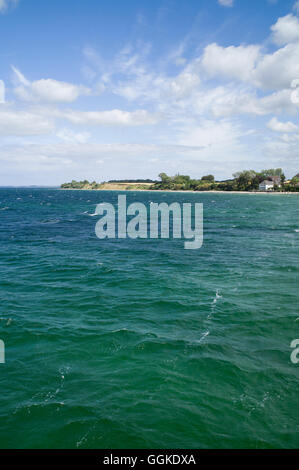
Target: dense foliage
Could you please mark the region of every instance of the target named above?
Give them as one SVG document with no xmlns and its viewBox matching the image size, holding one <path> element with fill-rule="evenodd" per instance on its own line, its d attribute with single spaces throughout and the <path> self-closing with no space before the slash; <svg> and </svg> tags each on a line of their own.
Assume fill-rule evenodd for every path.
<svg viewBox="0 0 299 470">
<path fill-rule="evenodd" d="M 246 170 L 234 174 L 232 179 L 216 183 L 213 175 L 204 176 L 200 179 L 192 179 L 188 176 L 179 174 L 171 177 L 164 173 L 159 174 L 161 181 L 154 185 L 154 189 L 173 190 L 188 190 L 201 191 L 210 190 L 233 191 L 257 191 L 261 182 L 265 180 L 273 181 L 275 191 L 299 191 L 299 180 L 298 175 L 286 184 L 285 176 L 281 168 L 262 170 L 260 173 L 253 170 Z"/>
<path fill-rule="evenodd" d="M 159 176 L 161 181 L 157 183 L 153 186 L 153 189 L 172 190 L 186 190 L 201 191 L 215 189 L 214 175 L 205 176 L 200 179 L 192 179 L 187 175 L 182 175 L 178 174 L 172 177 L 169 176 L 165 173 L 161 173 Z"/>
<path fill-rule="evenodd" d="M 127 189 L 149 189 L 160 190 L 207 191 L 211 190 L 228 191 L 257 191 L 259 188 L 259 184 L 265 180 L 274 182 L 274 191 L 278 191 L 299 192 L 299 173 L 290 180 L 287 181 L 281 168 L 263 170 L 259 172 L 252 170 L 245 170 L 234 174 L 233 179 L 222 181 L 215 181 L 214 176 L 210 174 L 204 176 L 199 179 L 193 179 L 187 175 L 182 175 L 178 174 L 174 176 L 169 176 L 165 173 L 159 173 L 160 181 L 156 182 L 150 179 L 128 180 L 110 180 L 109 183 L 136 183 L 136 186 L 131 186 Z M 103 183 L 89 182 L 88 180 L 78 181 L 73 180 L 69 183 L 65 183 L 61 185 L 61 189 L 101 189 Z M 152 187 L 144 185 L 144 188 L 139 185 L 142 183 L 152 183 Z"/>
<path fill-rule="evenodd" d="M 64 189 L 99 189 L 101 186 L 101 184 L 94 181 L 90 183 L 88 180 L 81 181 L 77 181 L 73 180 L 69 183 L 65 183 L 61 185 L 61 188 Z"/>
<path fill-rule="evenodd" d="M 130 179 L 116 180 L 112 179 L 114 180 L 109 180 L 108 183 L 156 183 L 157 181 L 149 179 Z"/>
</svg>

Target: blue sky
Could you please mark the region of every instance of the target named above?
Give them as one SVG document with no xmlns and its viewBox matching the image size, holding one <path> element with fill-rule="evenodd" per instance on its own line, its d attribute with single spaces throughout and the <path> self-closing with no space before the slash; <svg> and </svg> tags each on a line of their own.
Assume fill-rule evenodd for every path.
<svg viewBox="0 0 299 470">
<path fill-rule="evenodd" d="M 99 181 L 117 178 L 156 178 L 160 172 L 189 174 L 196 178 L 211 172 L 219 179 L 229 178 L 236 170 L 283 167 L 288 177 L 299 172 L 299 127 L 296 82 L 299 77 L 299 2 L 284 0 L 71 0 L 0 0 L 0 185 L 58 184 L 73 179 L 89 179 Z"/>
</svg>

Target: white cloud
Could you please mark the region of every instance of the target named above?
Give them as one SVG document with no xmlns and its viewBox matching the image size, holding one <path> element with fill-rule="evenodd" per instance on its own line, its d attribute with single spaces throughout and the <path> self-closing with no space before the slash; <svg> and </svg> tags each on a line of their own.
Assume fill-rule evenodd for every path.
<svg viewBox="0 0 299 470">
<path fill-rule="evenodd" d="M 271 54 L 264 55 L 257 65 L 253 75 L 253 83 L 260 87 L 267 90 L 272 89 L 284 89 L 290 87 L 292 80 L 299 77 L 299 43 L 290 43 Z"/>
<path fill-rule="evenodd" d="M 297 112 L 296 106 L 290 100 L 290 84 L 293 77 L 299 76 L 299 44 L 290 44 L 270 54 L 263 54 L 260 45 L 246 45 L 223 47 L 215 43 L 206 47 L 202 55 L 194 58 L 177 74 L 172 76 L 156 72 L 145 63 L 139 65 L 137 56 L 131 47 L 119 54 L 118 65 L 122 71 L 121 78 L 113 79 L 117 66 L 106 82 L 106 91 L 111 91 L 129 101 L 135 101 L 139 103 L 149 103 L 171 120 L 186 120 L 189 116 L 204 115 L 217 117 L 248 114 L 256 115 L 277 114 L 284 112 Z M 221 83 L 225 78 L 235 83 L 209 87 L 209 81 L 212 77 Z M 268 91 L 275 90 L 272 94 L 258 96 L 258 88 Z M 237 82 L 246 82 L 246 87 L 242 85 Z"/>
<path fill-rule="evenodd" d="M 249 166 L 253 168 L 289 164 L 297 147 L 299 156 L 299 128 L 294 117 L 299 112 L 299 106 L 291 101 L 291 81 L 299 77 L 299 40 L 297 36 L 297 17 L 288 14 L 273 25 L 271 35 L 277 45 L 268 52 L 269 40 L 262 44 L 222 46 L 216 43 L 208 44 L 200 54 L 190 50 L 191 41 L 184 41 L 158 61 L 149 56 L 150 45 L 127 45 L 109 62 L 91 48 L 85 49 L 84 56 L 88 65 L 81 68 L 92 89 L 47 78 L 30 82 L 19 70 L 14 68 L 15 92 L 24 102 L 22 111 L 14 110 L 16 105 L 1 105 L 0 128 L 3 135 L 30 135 L 49 134 L 45 137 L 30 138 L 32 145 L 28 145 L 29 138 L 1 139 L 9 145 L 1 146 L 0 158 L 6 168 L 14 164 L 22 176 L 38 169 L 46 178 L 49 171 L 63 180 L 81 178 L 101 179 L 127 177 L 154 177 L 162 170 L 173 174 L 180 170 L 198 176 L 209 170 L 219 177 L 230 177 L 232 172 Z M 70 105 L 54 107 L 53 103 L 71 103 L 83 93 L 93 95 L 92 107 L 85 110 Z M 114 96 L 112 100 L 116 109 L 102 110 L 112 94 L 120 96 L 122 100 Z M 99 162 L 103 163 L 98 175 L 94 170 Z M 149 126 L 139 128 L 137 133 L 134 126 Z M 159 127 L 149 128 L 159 122 Z"/>
<path fill-rule="evenodd" d="M 5 13 L 11 5 L 12 6 L 16 6 L 19 0 L 0 0 L 0 13 Z"/>
<path fill-rule="evenodd" d="M 202 119 L 198 124 L 186 126 L 183 136 L 179 138 L 179 143 L 182 145 L 186 145 L 201 146 L 206 149 L 212 147 L 222 149 L 227 145 L 231 146 L 236 144 L 240 134 L 238 130 L 234 127 L 230 121 L 224 120 L 218 120 L 220 121 Z"/>
<path fill-rule="evenodd" d="M 165 103 L 172 103 L 188 99 L 200 85 L 199 67 L 197 59 L 188 65 L 179 73 L 173 76 L 169 76 L 162 74 L 154 73 L 150 70 L 145 70 L 141 73 L 129 73 L 124 80 L 118 81 L 116 85 L 111 85 L 113 93 L 123 97 L 129 101 L 150 102 L 155 103 L 160 109 L 163 108 Z"/>
<path fill-rule="evenodd" d="M 1 79 L 0 82 L 0 104 L 6 103 L 5 102 L 5 85 L 3 81 Z"/>
<path fill-rule="evenodd" d="M 123 97 L 129 101 L 134 101 L 138 99 L 141 101 L 145 101 L 154 97 L 155 91 L 155 87 L 153 83 L 153 78 L 149 76 L 147 77 L 138 77 L 134 79 L 131 79 L 120 82 L 115 85 L 112 85 L 112 90 L 114 94 L 118 95 Z M 152 83 L 152 87 L 150 87 L 150 82 Z"/>
<path fill-rule="evenodd" d="M 186 64 L 187 60 L 183 55 L 185 53 L 187 45 L 187 41 L 188 35 L 179 45 L 172 50 L 168 56 L 167 60 L 169 63 L 173 63 L 178 66 L 182 66 Z"/>
<path fill-rule="evenodd" d="M 4 109 L 0 108 L 0 135 L 34 135 L 47 134 L 54 129 L 54 125 L 52 120 L 38 114 L 24 111 L 17 111 L 8 109 Z"/>
<path fill-rule="evenodd" d="M 267 127 L 270 129 L 276 132 L 280 132 L 285 133 L 294 132 L 298 131 L 298 126 L 291 122 L 292 121 L 285 122 L 281 122 L 275 117 L 274 117 L 268 122 Z"/>
<path fill-rule="evenodd" d="M 189 105 L 190 114 L 207 115 L 210 113 L 215 117 L 227 117 L 237 115 L 255 115 L 260 116 L 287 111 L 294 113 L 296 110 L 296 105 L 291 100 L 291 90 L 285 90 L 273 93 L 263 97 L 258 97 L 255 91 L 251 88 L 246 88 L 241 86 L 226 85 L 228 86 L 220 86 L 206 90 L 206 88 L 193 95 Z"/>
<path fill-rule="evenodd" d="M 176 75 L 171 76 L 164 73 L 155 72 L 146 62 L 139 63 L 140 58 L 129 47 L 118 55 L 118 61 L 114 59 L 114 70 L 106 80 L 106 91 L 111 91 L 129 101 L 135 101 L 139 103 L 150 103 L 166 115 L 173 115 L 175 111 L 182 114 L 192 112 L 196 114 L 211 113 L 215 116 L 227 116 L 239 114 L 251 114 L 262 115 L 286 111 L 295 112 L 296 108 L 290 99 L 290 84 L 294 77 L 299 77 L 299 43 L 290 44 L 270 54 L 262 54 L 261 45 L 246 45 L 223 47 L 213 42 L 205 48 L 203 54 L 194 58 Z M 224 79 L 234 81 L 234 85 L 230 84 L 209 88 L 209 81 L 212 77 L 221 83 Z M 257 97 L 257 91 L 260 87 L 263 90 L 276 92 L 264 97 Z M 242 88 L 238 82 L 245 82 L 249 89 Z M 115 81 L 114 76 L 117 70 L 118 76 Z"/>
<path fill-rule="evenodd" d="M 275 24 L 271 28 L 273 41 L 278 45 L 284 45 L 299 40 L 299 19 L 291 13 L 286 16 L 279 18 Z"/>
<path fill-rule="evenodd" d="M 88 94 L 88 90 L 84 87 L 74 85 L 69 83 L 58 81 L 51 79 L 42 79 L 37 81 L 36 81 L 31 84 L 31 89 L 34 96 L 43 101 L 60 102 L 71 102 L 76 100 L 80 94 Z"/>
<path fill-rule="evenodd" d="M 279 113 L 277 114 L 288 112 L 292 114 L 296 113 L 297 109 L 295 104 L 291 100 L 291 93 L 292 91 L 288 89 L 284 89 L 273 93 L 264 97 L 259 100 L 259 104 L 264 111 L 265 112 L 261 114 L 266 114 Z"/>
<path fill-rule="evenodd" d="M 256 87 L 266 90 L 284 90 L 289 88 L 291 83 L 294 79 L 299 78 L 299 19 L 291 14 L 279 19 L 272 27 L 272 35 L 276 42 L 282 47 L 271 53 L 267 54 L 262 54 L 261 46 L 257 45 L 246 45 L 223 47 L 215 43 L 209 44 L 205 49 L 201 59 L 201 68 L 208 78 L 228 79 L 246 82 Z"/>
<path fill-rule="evenodd" d="M 218 2 L 221 6 L 228 7 L 232 7 L 234 3 L 234 0 L 218 0 Z"/>
<path fill-rule="evenodd" d="M 30 81 L 26 79 L 26 78 L 16 67 L 12 66 L 11 67 L 15 75 L 18 82 L 23 85 L 27 87 L 28 86 L 29 88 L 30 84 Z"/>
<path fill-rule="evenodd" d="M 83 86 L 55 80 L 51 79 L 42 79 L 32 82 L 28 81 L 22 73 L 16 68 L 12 66 L 18 85 L 14 90 L 15 94 L 22 100 L 27 101 L 59 102 L 73 102 L 82 94 L 90 94 L 90 90 Z"/>
<path fill-rule="evenodd" d="M 159 95 L 167 97 L 178 100 L 184 98 L 188 97 L 198 87 L 200 83 L 200 79 L 198 75 L 190 70 L 191 71 L 185 70 L 175 77 L 171 78 L 157 78 L 154 83 L 159 90 Z"/>
<path fill-rule="evenodd" d="M 266 141 L 264 146 L 262 150 L 264 155 L 266 159 L 270 159 L 273 164 L 273 167 L 283 167 L 287 164 L 288 174 L 291 177 L 298 172 L 299 158 L 298 159 L 299 151 L 299 144 L 298 140 L 295 135 L 291 136 L 286 136 L 277 140 L 273 140 L 273 139 Z"/>
<path fill-rule="evenodd" d="M 296 1 L 293 6 L 293 10 L 298 14 L 299 14 L 299 1 Z"/>
<path fill-rule="evenodd" d="M 86 132 L 82 132 L 78 133 L 73 131 L 69 129 L 64 128 L 57 132 L 57 137 L 66 142 L 83 144 L 87 142 L 88 141 L 90 137 L 90 133 Z"/>
<path fill-rule="evenodd" d="M 145 110 L 138 110 L 130 112 L 117 109 L 106 111 L 77 111 L 73 110 L 61 111 L 57 110 L 52 112 L 53 116 L 59 117 L 65 119 L 74 124 L 79 125 L 106 126 L 131 126 L 150 125 L 155 124 L 159 121 L 160 117 L 158 114 L 152 114 Z"/>
<path fill-rule="evenodd" d="M 14 177 L 18 176 L 24 184 L 55 184 L 69 180 L 85 178 L 100 181 L 114 178 L 130 177 L 134 168 L 134 177 L 149 177 L 156 178 L 159 173 L 166 170 L 174 174 L 179 164 L 184 164 L 187 171 L 198 172 L 202 175 L 212 167 L 216 169 L 215 162 L 210 160 L 211 150 L 196 146 L 174 144 L 170 145 L 144 144 L 128 144 L 112 143 L 108 144 L 90 143 L 66 142 L 62 143 L 9 145 L 1 146 L 0 158 L 2 171 L 8 172 L 13 171 Z M 220 166 L 219 175 L 223 175 L 221 165 L 226 156 L 218 145 L 217 157 Z M 230 168 L 225 168 L 227 176 L 231 176 Z M 98 167 L 99 161 L 103 165 L 99 171 Z M 153 162 L 153 155 L 160 157 Z M 237 151 L 233 155 L 240 155 Z"/>
<path fill-rule="evenodd" d="M 202 59 L 202 68 L 209 77 L 221 77 L 245 81 L 249 81 L 251 78 L 253 70 L 260 53 L 260 46 L 252 45 L 234 47 L 236 46 L 222 47 L 215 43 L 206 46 Z"/>
</svg>

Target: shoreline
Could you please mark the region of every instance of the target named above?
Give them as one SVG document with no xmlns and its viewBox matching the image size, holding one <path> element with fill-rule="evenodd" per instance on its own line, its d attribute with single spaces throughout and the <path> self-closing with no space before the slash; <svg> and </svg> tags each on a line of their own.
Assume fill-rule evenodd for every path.
<svg viewBox="0 0 299 470">
<path fill-rule="evenodd" d="M 234 194 L 257 195 L 299 195 L 299 192 L 284 192 L 262 191 L 228 191 L 218 190 L 220 191 L 214 190 L 203 191 L 181 190 L 161 190 L 139 189 L 126 190 L 124 189 L 100 189 L 68 188 L 58 188 L 58 190 L 71 191 L 98 191 L 129 192 L 150 192 L 159 193 L 163 192 L 172 193 L 183 193 L 206 194 Z"/>
</svg>

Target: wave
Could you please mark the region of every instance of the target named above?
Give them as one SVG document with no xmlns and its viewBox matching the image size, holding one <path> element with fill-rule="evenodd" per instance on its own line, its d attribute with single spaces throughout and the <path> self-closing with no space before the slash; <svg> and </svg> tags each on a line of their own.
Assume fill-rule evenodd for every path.
<svg viewBox="0 0 299 470">
<path fill-rule="evenodd" d="M 43 220 L 39 223 L 44 224 L 57 224 L 61 222 L 61 219 L 45 219 L 47 220 Z"/>
</svg>

